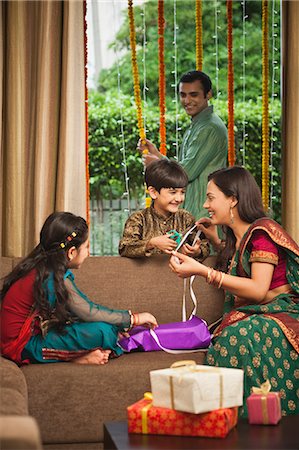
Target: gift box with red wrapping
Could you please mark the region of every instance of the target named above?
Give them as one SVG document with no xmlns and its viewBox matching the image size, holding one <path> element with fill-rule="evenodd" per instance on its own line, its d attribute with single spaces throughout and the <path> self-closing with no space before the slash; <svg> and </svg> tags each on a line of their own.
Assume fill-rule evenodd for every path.
<svg viewBox="0 0 299 450">
<path fill-rule="evenodd" d="M 260 388 L 253 387 L 253 392 L 246 400 L 248 412 L 248 418 L 250 424 L 269 424 L 274 425 L 278 423 L 281 418 L 281 405 L 280 394 L 277 392 L 270 392 L 271 386 L 268 380 L 262 384 Z"/>
<path fill-rule="evenodd" d="M 171 409 L 158 407 L 153 406 L 150 397 L 145 396 L 145 398 L 135 403 L 127 408 L 128 420 L 128 433 L 152 434 L 167 435 L 190 436 L 199 436 L 224 438 L 236 424 L 238 419 L 238 407 L 232 408 L 225 408 L 212 411 L 207 413 L 197 414 L 176 411 Z"/>
</svg>

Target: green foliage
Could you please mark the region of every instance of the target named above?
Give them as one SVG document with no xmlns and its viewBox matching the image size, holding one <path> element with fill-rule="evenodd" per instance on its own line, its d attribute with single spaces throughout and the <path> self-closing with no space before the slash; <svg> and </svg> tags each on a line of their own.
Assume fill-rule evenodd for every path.
<svg viewBox="0 0 299 450">
<path fill-rule="evenodd" d="M 262 30 L 261 11 L 262 1 L 246 1 L 246 38 L 245 42 L 246 64 L 246 100 L 261 95 L 262 87 Z M 186 71 L 195 69 L 195 35 L 195 0 L 176 1 L 177 45 L 177 69 L 178 79 Z M 147 88 L 147 100 L 154 105 L 158 105 L 158 72 L 157 13 L 157 0 L 145 1 L 146 47 L 145 55 Z M 202 17 L 203 29 L 203 71 L 209 74 L 213 82 L 215 96 L 217 92 L 216 62 L 215 15 L 215 2 L 210 0 L 204 0 Z M 243 8 L 241 1 L 233 1 L 233 45 L 235 98 L 238 102 L 243 100 Z M 227 99 L 227 37 L 226 0 L 217 1 L 218 85 L 218 91 L 220 98 Z M 164 0 L 165 26 L 165 61 L 167 100 L 169 105 L 174 95 L 174 17 L 174 0 Z M 119 63 L 123 93 L 131 95 L 133 90 L 128 19 L 124 10 L 125 21 L 112 45 L 118 50 L 126 51 Z M 143 89 L 143 24 L 142 7 L 135 6 L 134 11 L 137 46 L 137 55 L 141 89 Z M 116 63 L 112 68 L 102 71 L 99 80 L 99 90 L 104 92 L 117 89 L 117 77 L 118 69 Z M 276 14 L 274 23 L 278 25 L 275 29 L 275 38 L 276 55 L 280 52 L 279 27 L 279 18 Z M 272 35 L 269 40 L 270 76 L 272 71 Z M 269 30 L 272 30 L 272 15 L 269 6 Z M 276 94 L 279 95 L 279 84 L 275 84 Z M 274 0 L 276 4 L 276 9 L 279 10 L 279 0 Z"/>
<path fill-rule="evenodd" d="M 89 145 L 91 197 L 99 199 L 120 198 L 125 191 L 125 177 L 123 159 L 120 112 L 122 106 L 123 114 L 123 124 L 127 170 L 129 181 L 130 195 L 135 198 L 143 194 L 143 167 L 140 155 L 136 149 L 138 138 L 138 131 L 136 123 L 136 109 L 131 96 L 124 96 L 120 98 L 113 96 L 103 96 L 99 93 L 91 92 L 89 100 Z M 261 142 L 262 112 L 261 101 L 259 98 L 256 102 L 251 100 L 245 103 L 235 103 L 235 135 L 237 164 L 244 164 L 250 170 L 261 186 Z M 273 128 L 273 140 L 275 153 L 273 157 L 272 185 L 275 193 L 273 201 L 274 218 L 280 222 L 281 192 L 281 143 L 280 126 L 281 112 L 280 103 L 276 99 L 271 112 L 271 128 Z M 153 107 L 148 107 L 146 111 L 147 132 L 148 138 L 157 144 L 159 140 L 159 111 Z M 176 151 L 175 143 L 176 127 L 175 112 L 169 109 L 166 117 L 167 129 L 168 157 L 175 157 Z M 227 124 L 227 103 L 222 100 L 215 100 L 214 104 L 215 110 Z M 190 122 L 189 117 L 182 111 L 178 117 L 180 129 L 179 138 L 181 139 Z M 247 135 L 245 141 L 245 157 L 239 149 L 243 147 L 244 123 L 244 117 L 246 118 L 245 131 Z"/>
</svg>

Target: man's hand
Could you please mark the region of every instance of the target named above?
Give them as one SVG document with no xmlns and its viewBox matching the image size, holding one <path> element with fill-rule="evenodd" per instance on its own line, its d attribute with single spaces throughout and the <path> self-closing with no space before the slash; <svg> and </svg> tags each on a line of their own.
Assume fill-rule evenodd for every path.
<svg viewBox="0 0 299 450">
<path fill-rule="evenodd" d="M 140 138 L 137 145 L 137 148 L 140 152 L 142 155 L 144 151 L 146 151 L 152 155 L 154 155 L 159 158 L 163 158 L 161 154 L 156 147 L 150 140 L 146 139 L 145 138 L 145 143 L 142 143 Z"/>
</svg>

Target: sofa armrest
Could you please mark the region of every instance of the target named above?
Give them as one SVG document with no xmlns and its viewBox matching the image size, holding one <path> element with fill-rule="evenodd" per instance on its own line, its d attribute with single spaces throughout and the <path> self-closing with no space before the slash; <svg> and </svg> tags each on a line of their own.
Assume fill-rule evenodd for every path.
<svg viewBox="0 0 299 450">
<path fill-rule="evenodd" d="M 42 445 L 38 426 L 34 418 L 29 416 L 24 416 L 8 415 L 6 416 L 1 416 L 0 423 L 0 446 L 1 450 L 42 450 Z"/>
</svg>

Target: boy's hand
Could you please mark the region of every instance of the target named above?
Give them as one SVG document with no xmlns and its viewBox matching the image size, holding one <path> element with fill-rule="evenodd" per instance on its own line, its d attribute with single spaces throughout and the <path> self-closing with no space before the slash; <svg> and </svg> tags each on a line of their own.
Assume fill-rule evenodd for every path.
<svg viewBox="0 0 299 450">
<path fill-rule="evenodd" d="M 170 236 L 172 235 L 167 234 L 166 235 L 158 236 L 150 239 L 148 243 L 147 248 L 156 248 L 162 251 L 167 254 L 171 254 L 172 251 L 176 249 L 177 245 L 177 244 Z"/>
<path fill-rule="evenodd" d="M 199 238 L 194 244 L 193 246 L 187 243 L 183 245 L 181 249 L 181 253 L 191 257 L 196 257 L 200 256 L 202 252 L 201 247 L 201 241 Z"/>
</svg>

